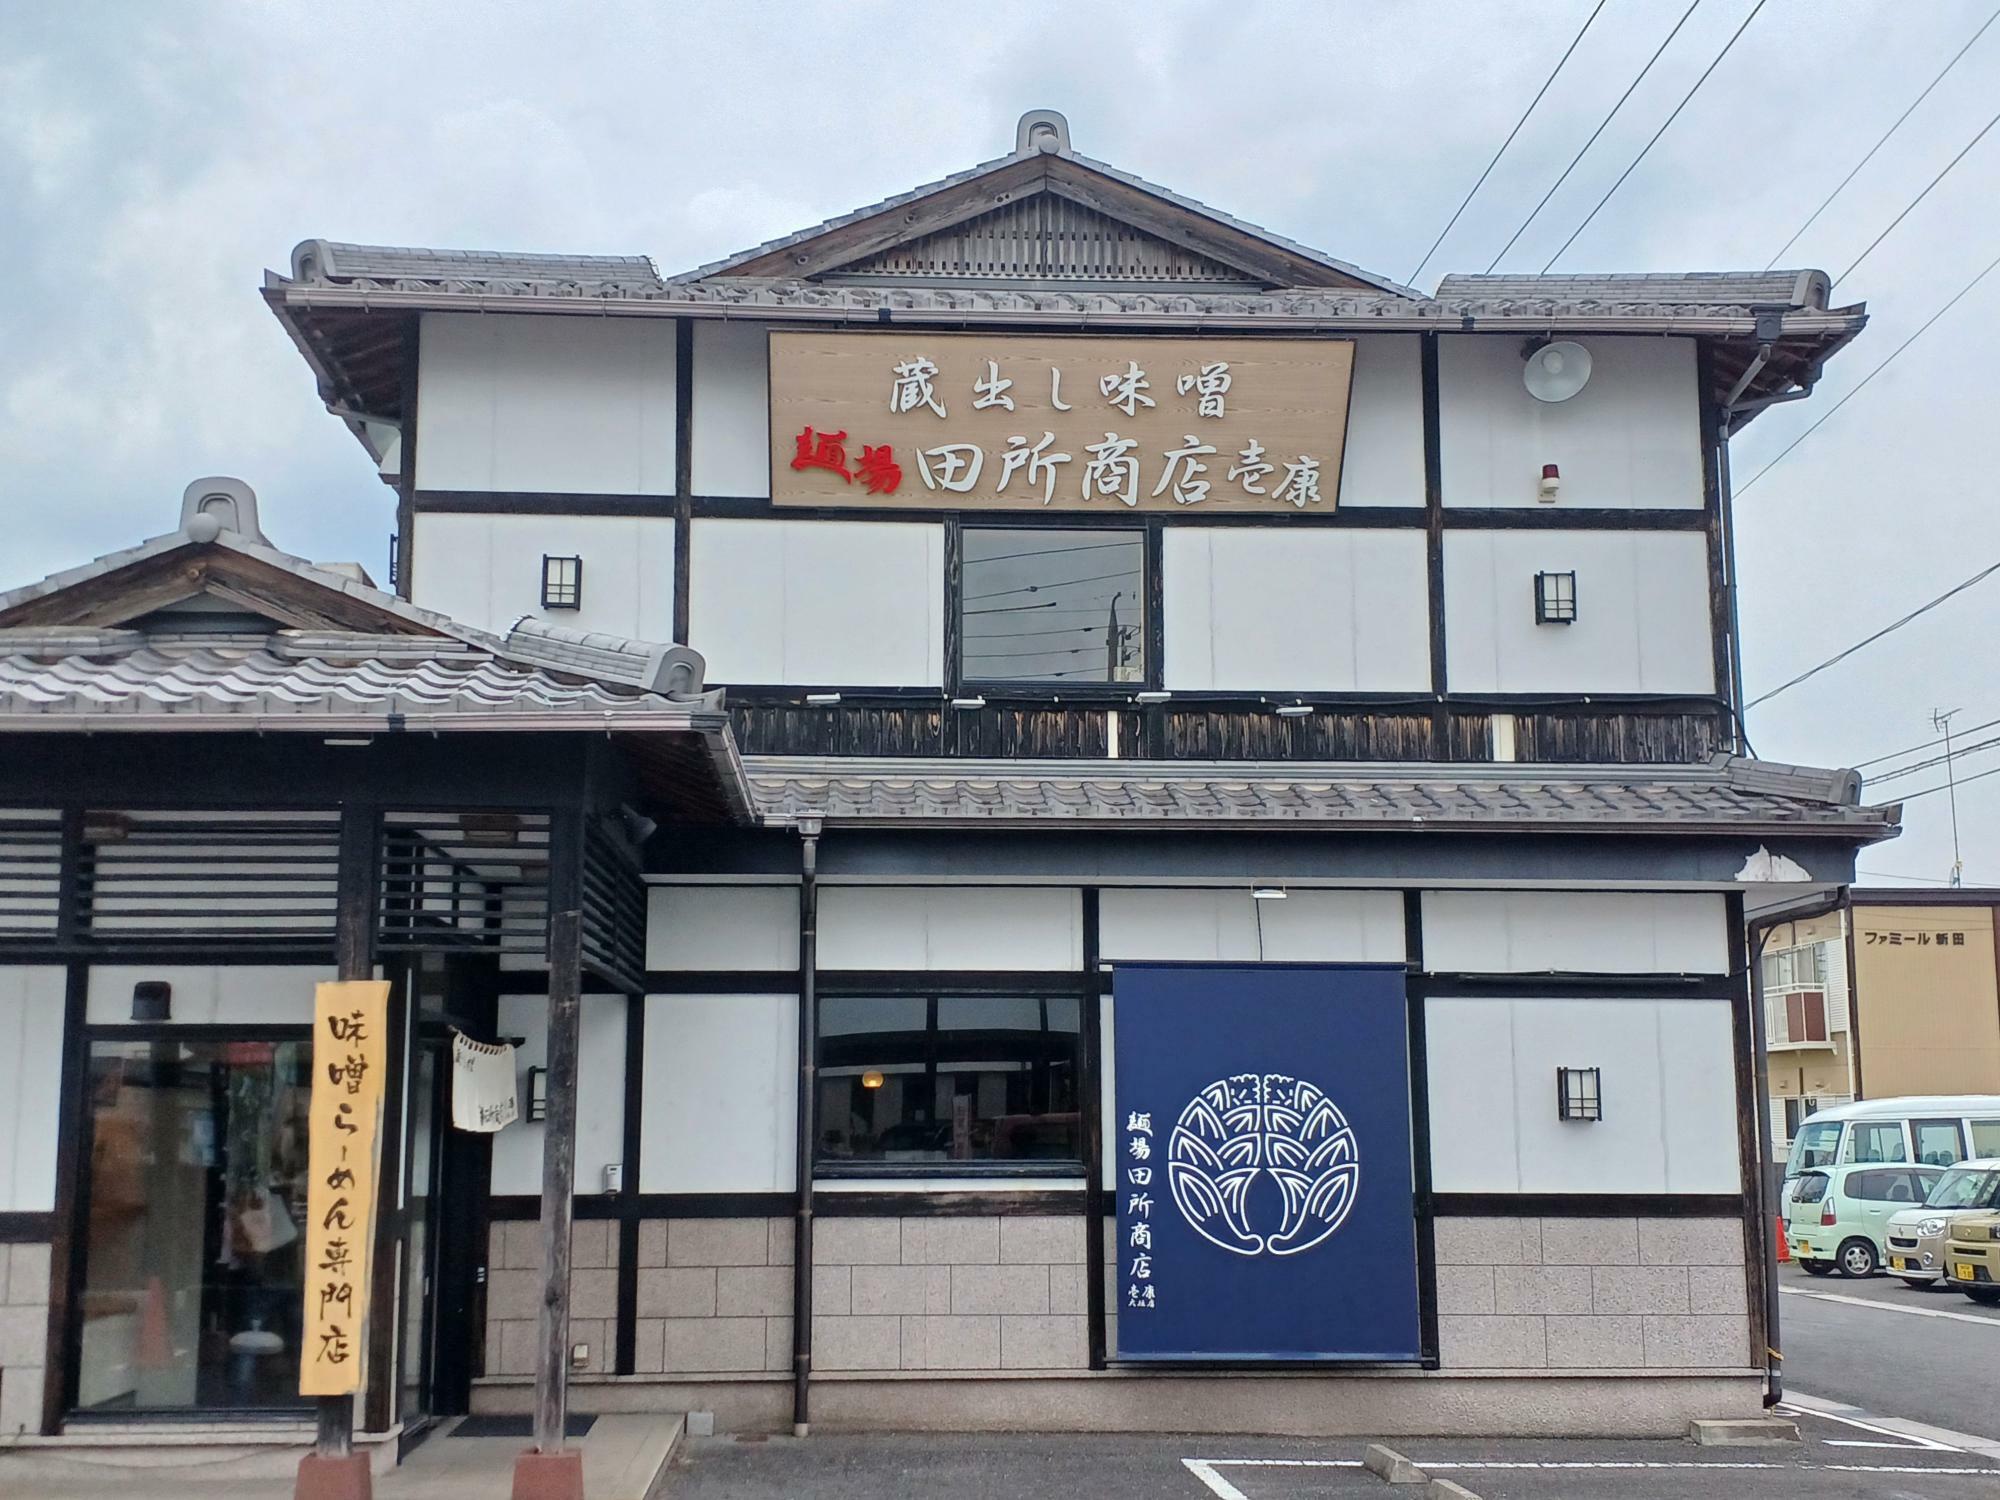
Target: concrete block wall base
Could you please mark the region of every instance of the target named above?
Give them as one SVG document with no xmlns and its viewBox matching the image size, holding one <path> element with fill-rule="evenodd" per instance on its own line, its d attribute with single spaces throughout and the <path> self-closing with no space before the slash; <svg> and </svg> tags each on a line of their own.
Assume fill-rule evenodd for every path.
<svg viewBox="0 0 2000 1500">
<path fill-rule="evenodd" d="M 515 1461 L 512 1486 L 512 1500 L 584 1500 L 584 1472 L 582 1451 L 573 1449 L 554 1453 L 524 1452 Z"/>
<path fill-rule="evenodd" d="M 819 1432 L 1006 1431 L 1257 1434 L 1274 1436 L 1371 1438 L 1386 1432 L 1414 1438 L 1478 1435 L 1555 1437 L 1682 1438 L 1696 1417 L 1745 1420 L 1762 1416 L 1762 1371 L 1426 1372 L 1333 1376 L 1314 1373 L 1167 1374 L 1160 1371 L 943 1375 L 931 1372 L 840 1373 L 813 1378 L 812 1428 Z M 578 1381 L 572 1388 L 572 1409 L 592 1413 L 712 1411 L 717 1433 L 791 1431 L 791 1380 L 772 1376 L 711 1376 L 682 1380 L 641 1377 Z M 473 1390 L 475 1411 L 524 1413 L 533 1409 L 532 1385 L 482 1379 Z"/>
<path fill-rule="evenodd" d="M 359 1452 L 337 1457 L 308 1454 L 299 1460 L 293 1500 L 372 1500 L 372 1472 L 368 1454 Z"/>
</svg>

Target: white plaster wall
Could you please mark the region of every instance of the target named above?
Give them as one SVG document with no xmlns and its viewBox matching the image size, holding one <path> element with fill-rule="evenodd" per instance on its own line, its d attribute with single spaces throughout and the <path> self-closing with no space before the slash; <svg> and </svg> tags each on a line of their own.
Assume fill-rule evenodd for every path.
<svg viewBox="0 0 2000 1500">
<path fill-rule="evenodd" d="M 1164 679 L 1167 688 L 1180 690 L 1427 691 L 1430 683 L 1425 537 L 1418 531 L 1306 529 L 1275 523 L 1267 527 L 1169 527 L 1163 547 Z"/>
<path fill-rule="evenodd" d="M 1706 694 L 1715 690 L 1705 538 L 1694 532 L 1526 531 L 1454 530 L 1444 536 L 1447 671 L 1450 689 L 1461 692 L 1632 692 Z M 1539 571 L 1576 572 L 1577 620 L 1569 624 L 1537 624 L 1534 613 L 1535 576 Z"/>
<path fill-rule="evenodd" d="M 419 344 L 417 483 L 423 489 L 669 495 L 675 490 L 675 326 L 672 320 L 520 315 L 424 313 Z"/>
<path fill-rule="evenodd" d="M 762 886 L 716 886 L 654 885 L 649 890 L 647 967 L 656 970 L 794 970 L 798 964 L 799 891 L 796 885 Z"/>
<path fill-rule="evenodd" d="M 924 523 L 697 519 L 692 526 L 690 645 L 705 655 L 710 683 L 863 686 L 935 686 L 943 683 L 943 527 Z"/>
<path fill-rule="evenodd" d="M 1567 401 L 1550 404 L 1533 399 L 1523 385 L 1522 338 L 1514 335 L 1447 335 L 1440 340 L 1441 487 L 1446 506 L 1536 508 L 1542 467 L 1553 462 L 1561 469 L 1562 490 L 1552 508 L 1699 508 L 1704 502 L 1694 339 L 1590 337 L 1581 340 L 1592 356 L 1594 371 L 1583 390 Z"/>
<path fill-rule="evenodd" d="M 1722 894 L 1558 891 L 1423 892 L 1424 967 L 1435 973 L 1726 973 L 1729 966 L 1727 908 Z"/>
<path fill-rule="evenodd" d="M 1403 962 L 1405 955 L 1402 897 L 1396 890 L 1291 890 L 1283 900 L 1253 901 L 1248 884 L 1232 889 L 1105 889 L 1098 898 L 1100 955 L 1106 961 L 1355 962 Z"/>
<path fill-rule="evenodd" d="M 1339 498 L 1340 506 L 1422 506 L 1424 499 L 1421 345 L 1419 335 L 1365 334 L 1354 337 L 1355 360 Z"/>
<path fill-rule="evenodd" d="M 658 642 L 673 640 L 674 522 L 670 517 L 620 517 L 572 515 L 502 515 L 427 512 L 417 514 L 412 579 L 412 602 L 465 623 L 503 632 L 525 614 L 560 626 Z M 575 610 L 546 610 L 541 607 L 542 558 L 546 555 L 582 557 L 582 608 Z"/>
<path fill-rule="evenodd" d="M 65 970 L 58 966 L 0 966 L 0 1212 L 46 1212 L 53 1209 L 64 1029 Z"/>
<path fill-rule="evenodd" d="M 316 985 L 339 977 L 331 966 L 210 965 L 197 966 L 143 964 L 92 966 L 87 985 L 86 1018 L 90 1025 L 110 1026 L 131 1025 L 132 986 L 140 980 L 164 980 L 172 986 L 171 1015 L 175 1024 L 208 1025 L 224 1024 L 312 1026 Z"/>
<path fill-rule="evenodd" d="M 1078 971 L 1082 963 L 1081 896 L 1074 888 L 931 888 L 820 885 L 817 964 L 823 969 Z"/>
<path fill-rule="evenodd" d="M 647 997 L 640 1186 L 643 1192 L 768 1192 L 789 1190 L 795 1183 L 798 1070 L 797 1059 L 798 1000 L 795 995 L 655 995 Z"/>
<path fill-rule="evenodd" d="M 1515 1000 L 1436 998 L 1426 1002 L 1426 1047 L 1434 1187 L 1440 1192 L 1613 1193 L 1733 1193 L 1739 1191 L 1730 1005 L 1724 1000 L 1540 999 Z M 1560 1066 L 1600 1068 L 1604 1119 L 1594 1122 L 1561 1121 L 1557 1115 L 1556 1078 Z"/>
<path fill-rule="evenodd" d="M 768 326 L 730 321 L 694 321 L 691 456 L 693 490 L 700 495 L 765 498 L 770 492 L 768 353 Z"/>
<path fill-rule="evenodd" d="M 622 1161 L 625 1084 L 625 998 L 590 994 L 581 1001 L 575 1178 L 576 1192 L 583 1197 L 603 1192 L 603 1166 Z M 517 1079 L 522 1109 L 522 1117 L 493 1136 L 490 1192 L 495 1195 L 540 1194 L 545 1124 L 526 1121 L 528 1068 L 547 1065 L 547 997 L 543 995 L 503 995 L 498 999 L 497 1034 L 524 1039 L 516 1054 Z"/>
</svg>

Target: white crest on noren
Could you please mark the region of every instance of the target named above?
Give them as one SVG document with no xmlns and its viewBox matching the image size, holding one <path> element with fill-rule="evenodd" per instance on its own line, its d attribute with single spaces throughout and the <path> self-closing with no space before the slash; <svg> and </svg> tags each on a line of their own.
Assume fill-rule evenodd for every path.
<svg viewBox="0 0 2000 1500">
<path fill-rule="evenodd" d="M 1219 1079 L 1200 1090 L 1182 1111 L 1168 1141 L 1167 1172 L 1175 1204 L 1191 1228 L 1214 1245 L 1242 1256 L 1298 1254 L 1323 1242 L 1341 1226 L 1352 1208 L 1359 1184 L 1359 1151 L 1355 1133 L 1321 1087 L 1280 1073 L 1243 1073 Z M 1250 1191 L 1259 1175 L 1268 1175 L 1282 1191 L 1282 1220 L 1275 1229 L 1251 1222 Z"/>
</svg>

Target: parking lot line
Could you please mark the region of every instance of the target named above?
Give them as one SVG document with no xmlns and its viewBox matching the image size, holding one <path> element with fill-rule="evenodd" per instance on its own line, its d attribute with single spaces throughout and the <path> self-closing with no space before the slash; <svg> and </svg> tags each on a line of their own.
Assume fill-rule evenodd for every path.
<svg viewBox="0 0 2000 1500">
<path fill-rule="evenodd" d="M 1932 1451 L 1963 1452 L 1963 1448 L 1926 1436 L 1793 1402 L 1779 1404 L 1777 1410 L 1794 1415 L 1809 1416 L 1877 1434 L 1879 1438 L 1896 1438 L 1902 1441 L 1892 1443 L 1831 1439 L 1823 1440 L 1826 1446 L 1840 1446 L 1897 1447 Z"/>
<path fill-rule="evenodd" d="M 1803 1415 L 1821 1417 L 1929 1445 L 1936 1450 L 1975 1454 L 2000 1464 L 2000 1439 L 1969 1434 L 1905 1418 L 1886 1416 L 1793 1390 L 1779 1408 Z"/>
<path fill-rule="evenodd" d="M 2000 1329 L 2000 1319 L 1968 1313 L 1910 1306 L 1843 1294 L 1814 1291 L 1802 1288 L 1782 1287 L 1780 1291 L 1782 1295 L 1803 1297 L 1828 1302 L 1887 1311 L 1906 1315 L 1954 1320 Z"/>
<path fill-rule="evenodd" d="M 1220 1500 L 1248 1500 L 1244 1493 L 1216 1472 L 1211 1462 L 1193 1459 L 1182 1459 L 1183 1466 L 1198 1479 Z"/>
</svg>

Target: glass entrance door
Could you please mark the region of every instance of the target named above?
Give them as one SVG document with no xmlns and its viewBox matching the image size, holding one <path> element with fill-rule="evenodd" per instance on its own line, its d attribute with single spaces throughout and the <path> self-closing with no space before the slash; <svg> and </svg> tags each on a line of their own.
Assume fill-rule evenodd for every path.
<svg viewBox="0 0 2000 1500">
<path fill-rule="evenodd" d="M 401 1339 L 396 1417 L 409 1428 L 434 1414 L 435 1347 L 439 1332 L 434 1295 L 438 1241 L 435 1208 L 441 1171 L 445 1103 L 443 1085 L 447 1075 L 443 1038 L 426 1026 L 413 1042 L 409 1074 L 409 1130 L 406 1146 L 405 1236 L 402 1244 Z"/>
<path fill-rule="evenodd" d="M 75 1406 L 84 1411 L 291 1407 L 306 1404 L 297 1392 L 310 1085 L 310 1043 L 299 1040 L 206 1039 L 94 1040 L 89 1051 L 90 1135 L 83 1279 Z"/>
</svg>

